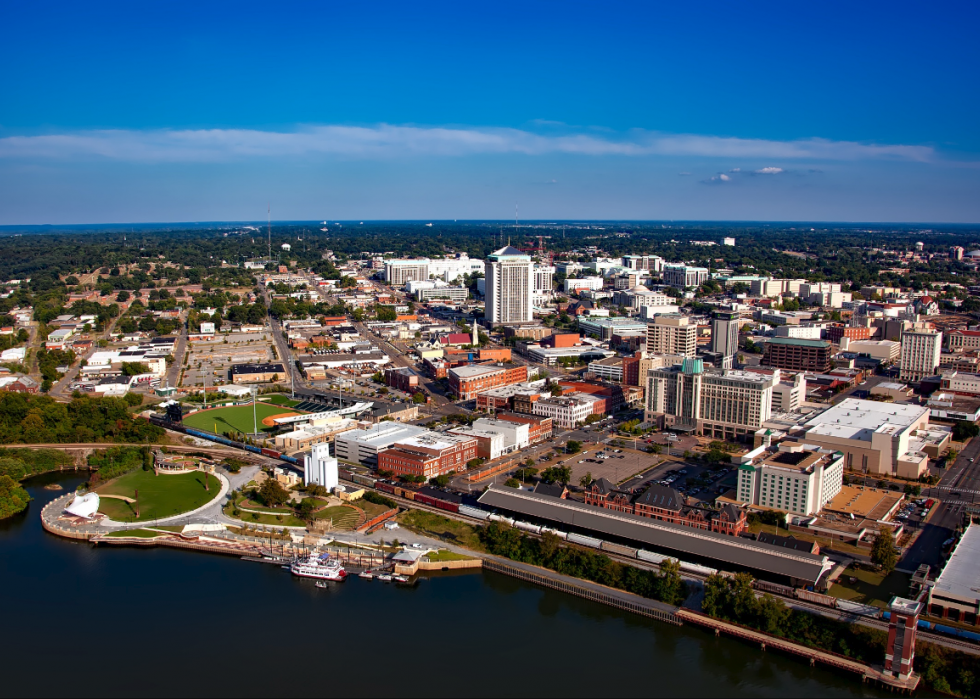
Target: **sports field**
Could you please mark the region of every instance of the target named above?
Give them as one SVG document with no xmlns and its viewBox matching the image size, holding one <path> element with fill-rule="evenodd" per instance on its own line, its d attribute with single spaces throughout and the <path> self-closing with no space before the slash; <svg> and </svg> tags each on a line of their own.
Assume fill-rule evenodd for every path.
<svg viewBox="0 0 980 699">
<path fill-rule="evenodd" d="M 254 428 L 252 404 L 211 409 L 195 413 L 184 418 L 182 423 L 188 427 L 196 428 L 221 434 L 229 430 L 246 433 L 252 433 Z M 263 424 L 263 419 L 288 415 L 297 413 L 279 405 L 258 403 L 255 407 L 255 415 L 257 419 L 259 431 L 271 431 L 274 427 Z"/>
</svg>

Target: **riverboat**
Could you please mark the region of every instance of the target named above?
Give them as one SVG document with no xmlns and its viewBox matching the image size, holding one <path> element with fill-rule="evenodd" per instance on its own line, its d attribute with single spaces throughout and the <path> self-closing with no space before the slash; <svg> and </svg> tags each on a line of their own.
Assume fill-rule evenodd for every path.
<svg viewBox="0 0 980 699">
<path fill-rule="evenodd" d="M 339 582 L 345 581 L 348 574 L 339 560 L 327 554 L 318 555 L 312 554 L 308 558 L 295 560 L 290 566 L 291 573 L 296 576 Z"/>
</svg>

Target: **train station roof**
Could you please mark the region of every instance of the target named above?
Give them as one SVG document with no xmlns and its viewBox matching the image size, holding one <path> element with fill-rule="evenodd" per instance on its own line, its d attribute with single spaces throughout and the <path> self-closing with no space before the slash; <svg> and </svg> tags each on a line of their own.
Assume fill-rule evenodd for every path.
<svg viewBox="0 0 980 699">
<path fill-rule="evenodd" d="M 600 537 L 605 535 L 633 541 L 640 546 L 647 545 L 674 551 L 681 559 L 685 553 L 716 561 L 721 569 L 729 565 L 815 583 L 832 563 L 824 556 L 795 551 L 738 537 L 730 536 L 555 498 L 520 490 L 490 487 L 479 499 L 480 504 L 519 515 L 527 516 L 589 531 Z"/>
</svg>

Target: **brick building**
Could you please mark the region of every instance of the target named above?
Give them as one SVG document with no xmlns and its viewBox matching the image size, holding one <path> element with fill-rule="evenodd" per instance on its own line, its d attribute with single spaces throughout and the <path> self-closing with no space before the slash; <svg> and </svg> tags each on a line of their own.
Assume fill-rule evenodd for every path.
<svg viewBox="0 0 980 699">
<path fill-rule="evenodd" d="M 385 369 L 384 376 L 386 385 L 401 391 L 411 393 L 421 390 L 418 375 L 408 367 L 390 367 Z"/>
<path fill-rule="evenodd" d="M 468 400 L 476 397 L 479 393 L 491 389 L 527 381 L 528 371 L 526 366 L 506 366 L 494 364 L 488 365 L 477 365 L 463 366 L 449 369 L 447 375 L 451 392 L 460 400 Z"/>
<path fill-rule="evenodd" d="M 236 384 L 247 383 L 267 382 L 275 380 L 284 380 L 288 377 L 282 363 L 267 363 L 265 364 L 236 364 L 231 367 L 230 372 L 231 381 Z"/>
<path fill-rule="evenodd" d="M 592 483 L 591 487 L 585 491 L 585 504 L 667 522 L 734 536 L 740 535 L 748 526 L 745 512 L 732 505 L 726 505 L 719 511 L 690 507 L 685 504 L 684 496 L 677 491 L 667 486 L 655 484 L 638 494 L 616 488 L 603 477 Z"/>
<path fill-rule="evenodd" d="M 826 328 L 826 336 L 828 341 L 835 344 L 840 344 L 841 339 L 845 337 L 852 341 L 869 340 L 871 336 L 871 329 L 867 327 L 851 327 L 841 324 L 839 325 L 831 325 Z"/>
<path fill-rule="evenodd" d="M 826 341 L 776 337 L 770 339 L 766 342 L 762 361 L 763 365 L 799 371 L 826 372 L 832 368 L 831 351 L 831 344 Z"/>
<path fill-rule="evenodd" d="M 537 415 L 525 414 L 521 414 L 513 412 L 498 412 L 495 417 L 499 420 L 504 420 L 520 424 L 525 424 L 529 425 L 529 441 L 532 444 L 542 441 L 551 437 L 553 432 L 553 421 L 550 417 Z"/>
<path fill-rule="evenodd" d="M 453 472 L 461 472 L 467 469 L 467 462 L 477 457 L 478 447 L 477 440 L 467 436 L 444 433 L 425 432 L 397 442 L 391 448 L 378 453 L 378 470 L 390 472 L 395 475 L 421 476 L 427 479 Z"/>
</svg>

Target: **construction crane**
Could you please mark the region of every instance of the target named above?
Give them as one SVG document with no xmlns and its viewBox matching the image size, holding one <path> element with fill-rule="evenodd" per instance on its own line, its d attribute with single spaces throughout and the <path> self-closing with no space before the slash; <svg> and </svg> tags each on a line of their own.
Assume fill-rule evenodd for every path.
<svg viewBox="0 0 980 699">
<path fill-rule="evenodd" d="M 553 252 L 546 249 L 543 241 L 552 237 L 539 235 L 537 238 L 538 243 L 537 246 L 527 246 L 518 248 L 521 251 L 539 255 L 542 259 L 546 259 L 549 266 L 552 264 L 553 256 Z"/>
</svg>

